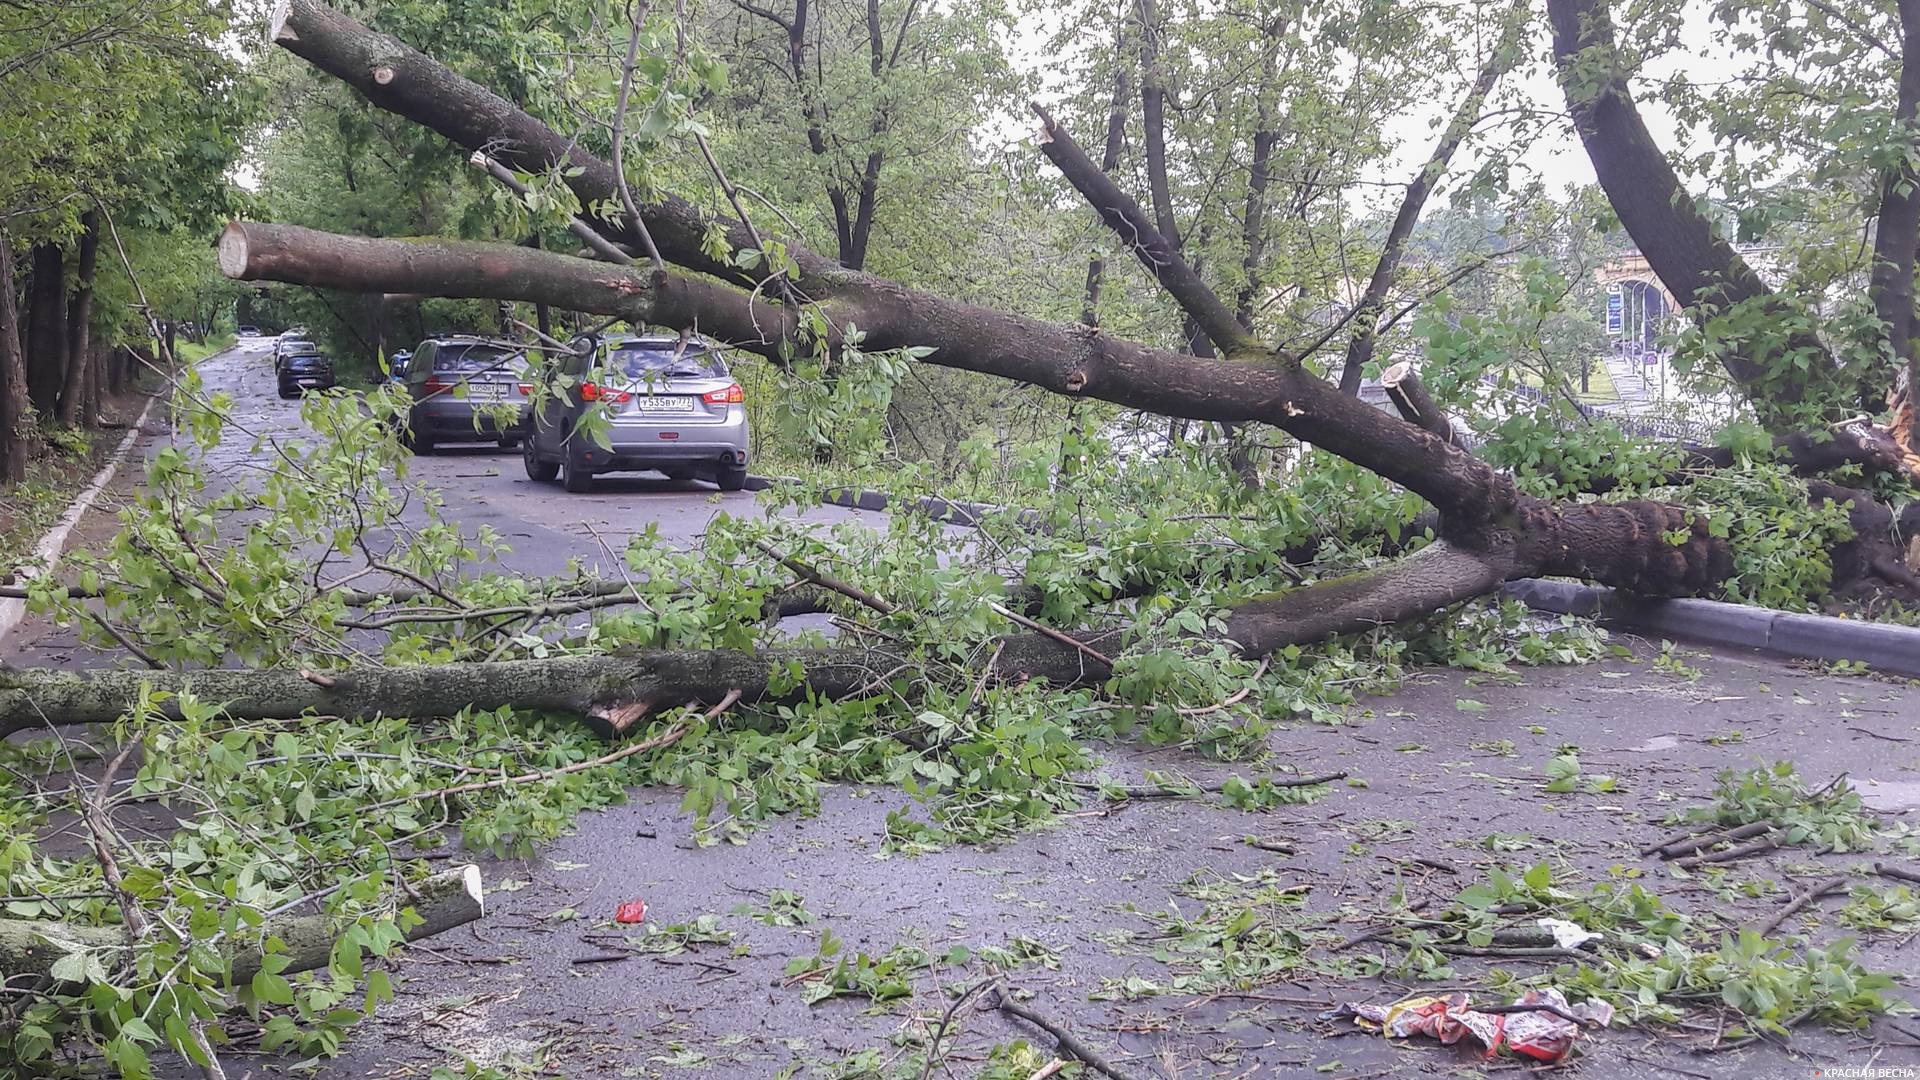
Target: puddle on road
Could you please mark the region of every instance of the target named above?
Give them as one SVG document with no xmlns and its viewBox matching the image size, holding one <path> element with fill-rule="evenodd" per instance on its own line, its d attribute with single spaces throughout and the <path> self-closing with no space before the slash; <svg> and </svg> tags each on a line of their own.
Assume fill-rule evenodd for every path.
<svg viewBox="0 0 1920 1080">
<path fill-rule="evenodd" d="M 1661 735 L 1654 737 L 1639 745 L 1627 748 L 1628 752 L 1657 752 L 1675 749 L 1681 744 L 1681 738 L 1675 735 Z"/>
<path fill-rule="evenodd" d="M 1905 781 L 1885 782 L 1866 781 L 1855 786 L 1865 806 L 1874 810 L 1892 813 L 1920 810 L 1920 782 Z"/>
</svg>

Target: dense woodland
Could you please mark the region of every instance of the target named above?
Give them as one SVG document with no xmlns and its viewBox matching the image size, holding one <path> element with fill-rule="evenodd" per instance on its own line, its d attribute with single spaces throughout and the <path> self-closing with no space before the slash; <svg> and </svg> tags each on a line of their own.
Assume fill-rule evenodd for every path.
<svg viewBox="0 0 1920 1080">
<path fill-rule="evenodd" d="M 83 671 L 0 668 L 0 730 L 13 736 L 0 848 L 0 960 L 13 1065 L 22 1075 L 91 1061 L 139 1077 L 164 1053 L 217 1076 L 234 1004 L 269 1051 L 324 1057 L 392 990 L 377 957 L 425 932 L 395 890 L 464 895 L 408 854 L 441 834 L 495 853 L 525 851 L 633 783 L 683 786 L 701 841 L 751 840 L 757 821 L 815 808 L 826 782 L 898 784 L 919 807 L 887 821 L 901 851 L 1005 838 L 1083 804 L 1100 739 L 1258 763 L 1272 725 L 1327 718 L 1420 663 L 1489 669 L 1600 656 L 1598 631 L 1572 619 L 1543 626 L 1491 594 L 1514 578 L 1564 577 L 1654 596 L 1696 596 L 1913 623 L 1920 608 L 1920 335 L 1914 329 L 1920 202 L 1920 3 L 1383 3 L 832 0 L 518 0 L 31 2 L 0 5 L 0 483 L 19 482 L 135 385 L 168 397 L 181 444 L 156 456 L 112 543 L 9 590 L 125 662 Z M 763 456 L 804 479 L 768 499 L 806 502 L 814 484 L 993 496 L 968 538 L 906 513 L 887 531 L 809 530 L 779 519 L 718 519 L 696 553 L 640 536 L 599 574 L 533 581 L 490 566 L 499 538 L 442 519 L 391 425 L 406 404 L 378 383 L 388 356 L 432 331 L 480 332 L 542 353 L 613 322 L 707 335 L 740 353 Z M 1616 424 L 1581 398 L 1602 349 L 1600 264 L 1636 249 L 1684 311 L 1664 335 L 1685 382 L 1671 438 Z M 308 441 L 253 437 L 180 357 L 182 338 L 306 326 L 362 384 L 303 401 Z M 1815 978 L 1790 1000 L 1726 1005 L 1757 1026 L 1859 1022 L 1886 1002 Z M 104 777 L 50 782 L 69 750 L 35 732 L 103 724 Z M 116 834 L 117 800 L 162 799 L 196 823 L 171 837 Z M 82 789 L 88 852 L 52 856 L 34 838 Z M 195 453 L 252 437 L 259 482 L 226 487 Z M 1541 165 L 1550 149 L 1589 162 L 1596 185 L 1555 183 Z M 836 635 L 782 631 L 783 616 L 832 614 Z M 1271 782 L 1229 796 L 1256 809 L 1296 798 Z M 1594 991 L 1626 1005 L 1638 988 L 1600 975 Z M 1642 110 L 1674 120 L 1680 143 L 1654 138 Z M 460 765 L 422 747 L 472 747 Z"/>
</svg>

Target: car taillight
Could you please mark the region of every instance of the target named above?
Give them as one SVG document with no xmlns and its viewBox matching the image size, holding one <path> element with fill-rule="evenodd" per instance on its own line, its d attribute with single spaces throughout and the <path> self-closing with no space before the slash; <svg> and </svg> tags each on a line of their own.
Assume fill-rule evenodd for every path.
<svg viewBox="0 0 1920 1080">
<path fill-rule="evenodd" d="M 451 390 L 454 385 L 440 379 L 436 376 L 430 376 L 426 381 L 423 388 L 427 395 Z"/>
<path fill-rule="evenodd" d="M 702 400 L 707 403 L 716 404 L 743 403 L 744 399 L 743 388 L 737 383 L 723 389 L 709 392 L 702 395 Z"/>
<path fill-rule="evenodd" d="M 632 395 L 628 392 L 612 390 L 591 382 L 582 382 L 580 389 L 582 401 L 606 401 L 614 403 L 623 403 L 630 400 Z"/>
<path fill-rule="evenodd" d="M 522 396 L 530 396 L 532 388 L 531 384 L 522 382 L 517 385 L 518 393 Z"/>
</svg>

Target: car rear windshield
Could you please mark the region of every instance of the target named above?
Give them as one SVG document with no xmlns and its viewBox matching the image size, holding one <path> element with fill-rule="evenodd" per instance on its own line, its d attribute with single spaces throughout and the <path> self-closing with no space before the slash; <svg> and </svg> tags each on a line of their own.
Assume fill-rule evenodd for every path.
<svg viewBox="0 0 1920 1080">
<path fill-rule="evenodd" d="M 517 361 L 518 356 L 507 350 L 491 346 L 477 345 L 453 345 L 442 347 L 436 351 L 434 361 L 435 371 L 449 373 L 472 373 L 490 370 L 507 370 L 510 355 Z"/>
<path fill-rule="evenodd" d="M 693 377 L 725 377 L 727 372 L 719 352 L 691 347 L 680 353 L 674 344 L 648 345 L 615 346 L 611 352 L 608 367 L 636 380 L 676 376 Z"/>
<path fill-rule="evenodd" d="M 296 369 L 310 369 L 326 367 L 330 362 L 326 356 L 314 354 L 305 354 L 290 357 L 288 361 L 289 366 Z"/>
<path fill-rule="evenodd" d="M 290 340 L 282 343 L 281 350 L 283 354 L 289 354 L 296 353 L 314 348 L 314 343 L 301 340 Z"/>
</svg>

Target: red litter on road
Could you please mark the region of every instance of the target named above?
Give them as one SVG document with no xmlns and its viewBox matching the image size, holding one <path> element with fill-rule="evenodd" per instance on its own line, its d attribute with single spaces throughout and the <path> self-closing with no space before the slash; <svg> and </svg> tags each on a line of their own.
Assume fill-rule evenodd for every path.
<svg viewBox="0 0 1920 1080">
<path fill-rule="evenodd" d="M 635 900 L 619 905 L 615 917 L 616 922 L 624 924 L 635 924 L 643 922 L 647 913 L 647 906 L 644 900 Z"/>
</svg>

